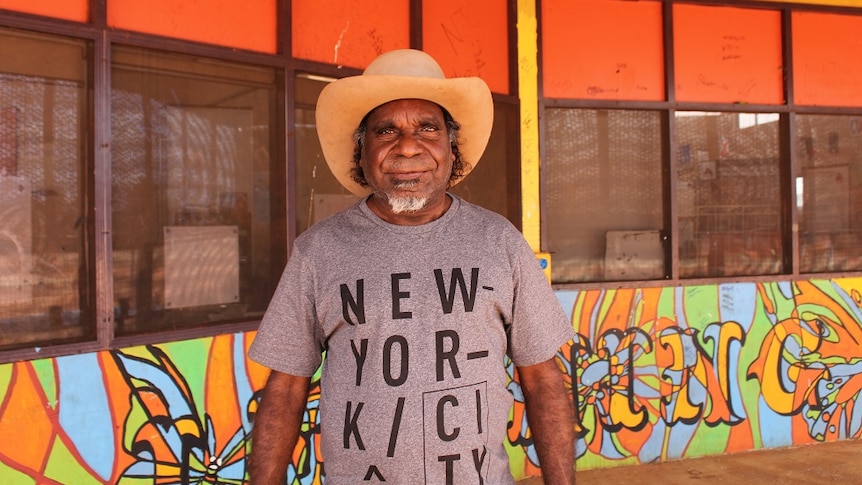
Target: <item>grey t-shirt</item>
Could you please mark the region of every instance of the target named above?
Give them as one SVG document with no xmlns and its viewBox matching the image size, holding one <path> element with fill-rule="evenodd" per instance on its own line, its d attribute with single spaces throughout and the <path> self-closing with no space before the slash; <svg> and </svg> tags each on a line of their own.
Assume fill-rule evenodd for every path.
<svg viewBox="0 0 862 485">
<path fill-rule="evenodd" d="M 321 352 L 326 351 L 321 380 L 321 444 L 327 484 L 370 483 L 513 483 L 504 446 L 511 399 L 503 356 L 508 354 L 516 366 L 534 365 L 553 357 L 558 349 L 575 335 L 524 237 L 505 218 L 453 196 L 451 208 L 439 219 L 421 226 L 395 226 L 376 217 L 364 201 L 311 227 L 297 239 L 291 257 L 250 350 L 249 357 L 270 368 L 294 375 L 311 376 L 321 363 Z"/>
</svg>

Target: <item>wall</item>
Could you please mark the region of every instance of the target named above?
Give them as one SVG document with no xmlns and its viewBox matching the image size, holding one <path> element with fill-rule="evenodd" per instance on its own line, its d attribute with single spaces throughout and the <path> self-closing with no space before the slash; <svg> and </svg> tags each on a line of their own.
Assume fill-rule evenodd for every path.
<svg viewBox="0 0 862 485">
<path fill-rule="evenodd" d="M 578 437 L 578 469 L 589 469 L 861 437 L 862 411 L 854 406 L 862 388 L 862 278 L 847 279 L 608 290 L 558 291 L 558 296 L 579 334 L 579 341 L 560 351 L 560 364 L 577 402 L 581 424 Z M 231 334 L 208 338 L 0 365 L 0 483 L 13 485 L 43 483 L 107 484 L 145 481 L 243 483 L 251 425 L 267 372 L 244 357 L 253 334 Z M 521 81 L 525 181 L 524 232 L 535 246 L 539 237 L 536 84 Z M 509 386 L 516 397 L 508 445 L 516 478 L 538 474 L 525 419 L 522 395 L 514 379 Z M 316 444 L 317 386 L 310 397 L 296 468 L 290 472 L 290 484 L 318 482 L 322 466 Z M 535 3 L 521 0 L 518 4 L 522 79 L 536 78 Z M 273 51 L 271 39 L 259 51 Z M 83 20 L 76 11 L 68 19 Z"/>
<path fill-rule="evenodd" d="M 621 290 L 559 291 L 558 296 L 578 332 L 579 340 L 558 354 L 569 387 L 576 382 L 580 429 L 577 446 L 579 470 L 859 437 L 862 432 L 862 408 L 854 405 L 862 390 L 862 278 L 774 283 L 749 283 Z M 254 334 L 235 334 L 166 344 L 0 365 L 0 481 L 5 484 L 62 483 L 131 483 L 140 479 L 179 483 L 184 479 L 214 483 L 243 483 L 251 426 L 266 371 L 244 357 Z M 525 421 L 522 393 L 514 380 L 509 387 L 516 397 L 508 443 L 515 478 L 539 474 Z M 301 440 L 306 446 L 295 454 L 299 468 L 291 471 L 290 483 L 315 484 L 321 472 L 316 423 L 318 386 L 313 388 Z"/>
</svg>

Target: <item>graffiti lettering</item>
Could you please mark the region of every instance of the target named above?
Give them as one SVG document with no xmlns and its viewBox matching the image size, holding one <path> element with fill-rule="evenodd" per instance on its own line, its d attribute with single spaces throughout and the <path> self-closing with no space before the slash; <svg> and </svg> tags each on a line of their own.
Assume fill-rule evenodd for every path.
<svg viewBox="0 0 862 485">
<path fill-rule="evenodd" d="M 730 356 L 734 342 L 742 342 L 744 338 L 741 326 L 737 322 L 712 323 L 706 327 L 704 340 L 699 339 L 700 335 L 697 329 L 676 327 L 666 329 L 658 336 L 662 347 L 671 353 L 671 365 L 662 371 L 662 376 L 670 385 L 670 392 L 662 397 L 661 411 L 663 419 L 672 426 L 678 422 L 692 424 L 703 418 L 706 423 L 713 425 L 721 422 L 730 423 L 737 423 L 744 419 L 733 410 L 733 394 L 738 392 L 731 384 L 730 372 L 732 360 Z M 712 349 L 707 349 L 707 341 L 713 342 Z M 708 409 L 707 416 L 702 416 L 704 409 Z"/>
<path fill-rule="evenodd" d="M 586 364 L 579 365 L 583 370 L 581 377 L 581 383 L 586 394 L 586 402 L 594 405 L 601 423 L 606 430 L 614 432 L 624 428 L 638 430 L 646 424 L 648 416 L 643 406 L 639 405 L 635 399 L 634 384 L 634 359 L 644 352 L 650 352 L 651 345 L 647 335 L 639 329 L 628 329 L 624 332 L 614 329 L 602 335 L 597 344 L 596 352 L 589 355 Z"/>
</svg>

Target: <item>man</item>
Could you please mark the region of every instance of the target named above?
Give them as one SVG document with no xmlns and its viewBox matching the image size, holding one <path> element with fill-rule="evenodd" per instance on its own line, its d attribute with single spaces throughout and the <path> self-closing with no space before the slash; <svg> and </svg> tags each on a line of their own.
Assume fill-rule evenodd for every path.
<svg viewBox="0 0 862 485">
<path fill-rule="evenodd" d="M 399 50 L 380 55 L 361 75 L 335 81 L 322 91 L 317 106 L 317 128 L 325 159 L 340 183 L 362 198 L 356 205 L 311 227 L 296 240 L 289 262 L 248 355 L 272 370 L 254 424 L 251 476 L 254 484 L 282 483 L 298 437 L 310 379 L 323 358 L 320 405 L 321 450 L 327 484 L 379 483 L 404 484 L 513 484 L 504 443 L 512 397 L 508 390 L 504 358 L 508 353 L 517 368 L 527 405 L 527 415 L 546 484 L 573 484 L 573 421 L 571 405 L 553 356 L 574 334 L 533 254 L 519 232 L 503 218 L 447 193 L 479 160 L 490 135 L 494 110 L 488 86 L 478 78 L 446 78 L 437 63 L 423 51 Z"/>
</svg>

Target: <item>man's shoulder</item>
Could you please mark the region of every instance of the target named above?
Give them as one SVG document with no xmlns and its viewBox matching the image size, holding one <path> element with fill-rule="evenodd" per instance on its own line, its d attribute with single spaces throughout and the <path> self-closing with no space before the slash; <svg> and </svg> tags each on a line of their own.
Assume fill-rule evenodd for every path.
<svg viewBox="0 0 862 485">
<path fill-rule="evenodd" d="M 498 213 L 471 202 L 459 197 L 460 206 L 460 210 L 462 210 L 465 216 L 483 218 L 496 223 L 502 223 L 511 224 L 505 217 Z"/>
<path fill-rule="evenodd" d="M 357 216 L 360 211 L 357 205 L 355 204 L 313 224 L 296 237 L 295 244 L 317 244 L 322 240 L 344 237 L 344 233 L 354 230 L 357 223 Z"/>
</svg>

